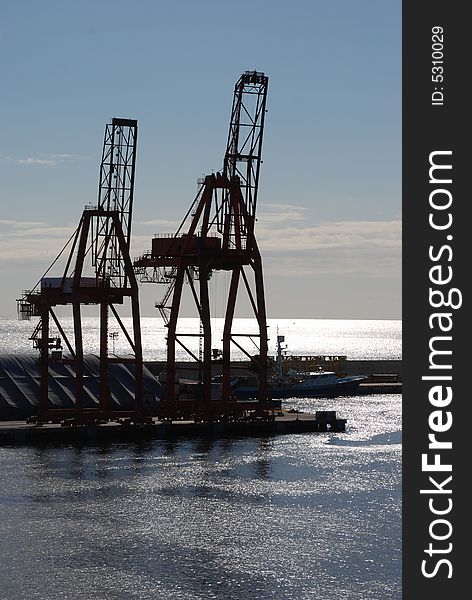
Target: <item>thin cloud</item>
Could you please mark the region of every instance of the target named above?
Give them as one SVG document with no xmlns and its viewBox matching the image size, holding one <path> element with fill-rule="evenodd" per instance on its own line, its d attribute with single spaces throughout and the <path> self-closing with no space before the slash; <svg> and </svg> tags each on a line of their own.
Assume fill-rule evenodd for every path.
<svg viewBox="0 0 472 600">
<path fill-rule="evenodd" d="M 53 166 L 57 164 L 57 160 L 48 159 L 44 159 L 34 158 L 28 157 L 30 158 L 23 159 L 19 159 L 16 161 L 18 164 L 29 165 Z"/>
<path fill-rule="evenodd" d="M 165 227 L 170 228 L 175 228 L 180 225 L 180 221 L 174 220 L 156 219 L 151 220 L 147 220 L 136 223 L 141 226 Z"/>
<path fill-rule="evenodd" d="M 258 226 L 256 233 L 262 251 L 277 253 L 289 253 L 332 249 L 339 249 L 352 250 L 362 248 L 372 250 L 379 247 L 401 249 L 401 221 L 361 221 L 329 222 L 303 227 L 297 227 L 293 226 L 276 228 L 263 226 Z"/>
<path fill-rule="evenodd" d="M 263 257 L 266 274 L 288 277 L 308 277 L 320 275 L 329 276 L 358 275 L 366 277 L 382 277 L 399 278 L 401 271 L 401 221 L 348 221 L 346 222 L 328 222 L 313 226 L 302 227 L 262 228 L 258 229 L 257 234 Z"/>
<path fill-rule="evenodd" d="M 306 207 L 289 204 L 285 204 L 265 203 L 260 205 L 260 210 L 259 215 L 261 222 L 274 224 L 275 223 L 281 223 L 302 221 L 306 219 L 308 209 Z"/>
<path fill-rule="evenodd" d="M 269 276 L 300 277 L 357 275 L 374 278 L 384 277 L 399 278 L 401 270 L 401 220 L 389 221 L 349 221 L 329 222 L 306 226 L 263 226 L 257 228 L 257 238 L 262 252 L 265 273 Z M 0 261 L 21 262 L 46 262 L 54 257 L 74 230 L 74 226 L 49 226 L 40 222 L 17 221 L 2 219 L 0 223 L 3 229 L 0 241 Z M 149 250 L 152 236 L 139 231 L 132 235 L 132 256 L 138 256 Z M 163 220 L 145 222 L 150 225 L 163 224 L 169 228 L 176 222 Z"/>
<path fill-rule="evenodd" d="M 45 222 L 33 221 L 22 221 L 16 220 L 0 219 L 0 225 L 5 225 L 17 229 L 21 229 L 45 225 Z"/>
<path fill-rule="evenodd" d="M 273 203 L 269 203 L 265 202 L 260 205 L 262 209 L 266 209 L 270 210 L 275 211 L 279 210 L 284 212 L 292 210 L 299 212 L 300 211 L 304 211 L 309 210 L 305 207 L 300 205 L 289 204 Z"/>
<path fill-rule="evenodd" d="M 50 260 L 54 259 L 75 230 L 76 225 L 56 226 L 49 226 L 42 223 L 29 222 L 26 228 L 27 222 L 22 222 L 23 227 L 17 227 L 13 229 L 10 221 L 0 219 L 0 225 L 5 225 L 10 228 L 8 231 L 1 231 L 0 240 L 0 262 L 10 262 L 19 263 L 27 261 L 36 263 L 41 261 L 44 265 Z M 133 253 L 137 256 L 149 251 L 152 238 L 148 235 L 134 235 L 132 239 Z"/>
<path fill-rule="evenodd" d="M 51 158 L 62 159 L 75 158 L 79 157 L 79 155 L 63 153 L 64 154 L 50 154 Z"/>
<path fill-rule="evenodd" d="M 70 224 L 62 226 L 53 225 L 49 225 L 43 222 L 37 221 L 25 221 L 2 219 L 0 222 L 0 226 L 2 230 L 2 237 L 5 239 L 13 239 L 17 241 L 22 238 L 28 238 L 32 236 L 44 237 L 45 236 L 49 238 L 53 237 L 56 238 L 61 236 L 65 236 L 69 237 L 75 227 Z"/>
<path fill-rule="evenodd" d="M 4 218 L 0 223 L 0 262 L 35 262 L 55 257 L 66 241 L 68 240 L 75 228 L 74 226 L 50 226 L 42 222 L 5 220 Z"/>
<path fill-rule="evenodd" d="M 78 160 L 82 160 L 88 158 L 88 157 L 76 154 L 62 153 L 56 153 L 54 154 L 50 154 L 45 157 L 32 157 L 17 159 L 15 162 L 22 165 L 33 165 L 50 167 L 58 165 L 60 163 L 70 162 L 74 162 Z M 8 157 L 9 160 L 12 157 Z"/>
<path fill-rule="evenodd" d="M 264 260 L 264 275 L 275 277 L 314 278 L 318 276 L 329 277 L 357 276 L 371 278 L 378 278 L 401 279 L 401 257 L 399 253 L 379 252 L 373 254 L 366 251 L 359 251 L 352 253 L 320 251 L 316 256 L 316 260 L 311 256 L 302 254 L 282 257 L 266 256 Z"/>
<path fill-rule="evenodd" d="M 83 155 L 75 154 L 64 153 L 60 154 L 53 154 L 49 155 L 50 158 L 58 161 L 59 162 L 70 162 L 80 160 L 88 159 L 89 157 Z"/>
</svg>

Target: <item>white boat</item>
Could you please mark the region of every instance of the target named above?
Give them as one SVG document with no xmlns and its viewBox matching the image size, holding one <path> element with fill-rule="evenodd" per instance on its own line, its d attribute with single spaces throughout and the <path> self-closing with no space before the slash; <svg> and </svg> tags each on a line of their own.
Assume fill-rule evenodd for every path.
<svg viewBox="0 0 472 600">
<path fill-rule="evenodd" d="M 282 379 L 279 379 L 269 383 L 269 393 L 272 399 L 298 397 L 314 397 L 350 395 L 356 391 L 360 384 L 367 377 L 361 376 L 339 377 L 333 372 L 321 370 L 317 372 L 299 372 L 288 374 Z M 242 399 L 247 399 L 256 396 L 258 390 L 257 386 L 250 385 L 246 378 L 234 378 L 231 382 L 231 388 L 236 397 Z"/>
<path fill-rule="evenodd" d="M 283 367 L 283 348 L 284 336 L 277 335 L 277 353 L 275 369 L 276 373 L 275 377 L 268 381 L 269 393 L 273 399 L 297 397 L 315 397 L 349 395 L 354 393 L 367 376 L 350 376 L 338 377 L 334 371 L 325 371 L 320 367 L 318 371 L 304 372 L 290 370 L 285 373 Z M 247 399 L 257 396 L 258 388 L 249 378 L 239 377 L 231 379 L 231 388 L 236 397 L 240 399 Z"/>
</svg>

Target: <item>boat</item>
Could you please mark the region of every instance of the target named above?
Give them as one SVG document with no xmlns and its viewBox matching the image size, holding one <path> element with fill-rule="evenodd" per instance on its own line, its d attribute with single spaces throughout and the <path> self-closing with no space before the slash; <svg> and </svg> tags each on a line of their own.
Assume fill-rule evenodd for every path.
<svg viewBox="0 0 472 600">
<path fill-rule="evenodd" d="M 321 367 L 316 371 L 305 372 L 292 370 L 284 371 L 283 364 L 283 354 L 285 350 L 282 345 L 285 337 L 277 334 L 277 353 L 275 365 L 275 375 L 268 380 L 269 393 L 272 399 L 279 399 L 297 397 L 302 398 L 325 397 L 332 397 L 346 395 L 351 395 L 356 392 L 360 384 L 367 379 L 367 376 L 337 376 L 334 371 L 326 371 Z M 235 377 L 230 382 L 232 390 L 237 399 L 248 399 L 256 397 L 258 392 L 258 385 L 251 377 Z"/>
<path fill-rule="evenodd" d="M 361 382 L 367 378 L 363 376 L 358 376 L 338 377 L 334 372 L 321 370 L 317 372 L 290 372 L 281 379 L 273 380 L 268 382 L 269 392 L 271 398 L 276 399 L 299 397 L 305 398 L 322 397 L 331 397 L 345 395 L 351 395 L 356 392 Z M 231 379 L 231 388 L 237 399 L 249 399 L 257 395 L 258 387 L 255 385 L 251 385 L 250 378 L 239 377 Z"/>
</svg>

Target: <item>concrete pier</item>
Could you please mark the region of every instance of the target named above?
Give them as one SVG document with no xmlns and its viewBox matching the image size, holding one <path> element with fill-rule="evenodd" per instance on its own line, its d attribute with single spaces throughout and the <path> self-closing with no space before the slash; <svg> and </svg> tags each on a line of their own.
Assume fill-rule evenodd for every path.
<svg viewBox="0 0 472 600">
<path fill-rule="evenodd" d="M 402 394 L 402 382 L 371 382 L 369 383 L 361 383 L 355 395 L 387 394 Z"/>
<path fill-rule="evenodd" d="M 345 431 L 346 419 L 337 419 L 335 411 L 321 411 L 314 414 L 284 412 L 273 421 L 196 423 L 192 421 L 175 421 L 171 423 L 156 421 L 148 425 L 139 425 L 125 426 L 114 422 L 101 425 L 90 425 L 78 427 L 65 427 L 58 424 L 31 425 L 21 421 L 8 421 L 0 422 L 0 446 L 46 444 L 58 444 L 74 442 L 92 443 L 98 441 L 128 441 L 140 439 L 170 439 L 179 437 L 188 438 L 198 437 L 257 436 L 335 431 Z"/>
<path fill-rule="evenodd" d="M 396 375 L 398 380 L 401 381 L 402 377 L 402 360 L 385 360 L 346 360 L 344 364 L 345 368 L 345 375 L 367 375 L 371 376 L 390 375 Z"/>
<path fill-rule="evenodd" d="M 379 359 L 381 360 L 345 360 L 343 363 L 343 374 L 348 375 L 363 375 L 374 376 L 384 374 L 395 375 L 400 382 L 402 378 L 402 360 Z M 179 377 L 193 379 L 198 371 L 198 367 L 195 362 L 189 361 L 183 361 L 175 363 Z M 166 369 L 166 361 L 146 361 L 145 366 L 156 376 L 165 373 Z M 249 361 L 233 361 L 232 366 L 235 376 L 249 374 L 251 373 L 249 369 L 250 365 Z M 216 362 L 212 367 L 213 374 L 218 375 L 221 371 L 220 365 Z"/>
</svg>

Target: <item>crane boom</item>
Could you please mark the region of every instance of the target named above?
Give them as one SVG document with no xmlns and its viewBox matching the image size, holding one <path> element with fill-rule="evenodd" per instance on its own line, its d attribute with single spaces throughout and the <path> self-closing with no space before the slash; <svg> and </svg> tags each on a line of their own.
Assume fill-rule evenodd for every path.
<svg viewBox="0 0 472 600">
<path fill-rule="evenodd" d="M 256 209 L 260 167 L 261 163 L 262 147 L 268 87 L 268 77 L 263 73 L 255 71 L 245 71 L 235 84 L 230 124 L 224 161 L 223 172 L 231 183 L 238 176 L 245 201 L 248 215 L 254 219 Z"/>
</svg>

